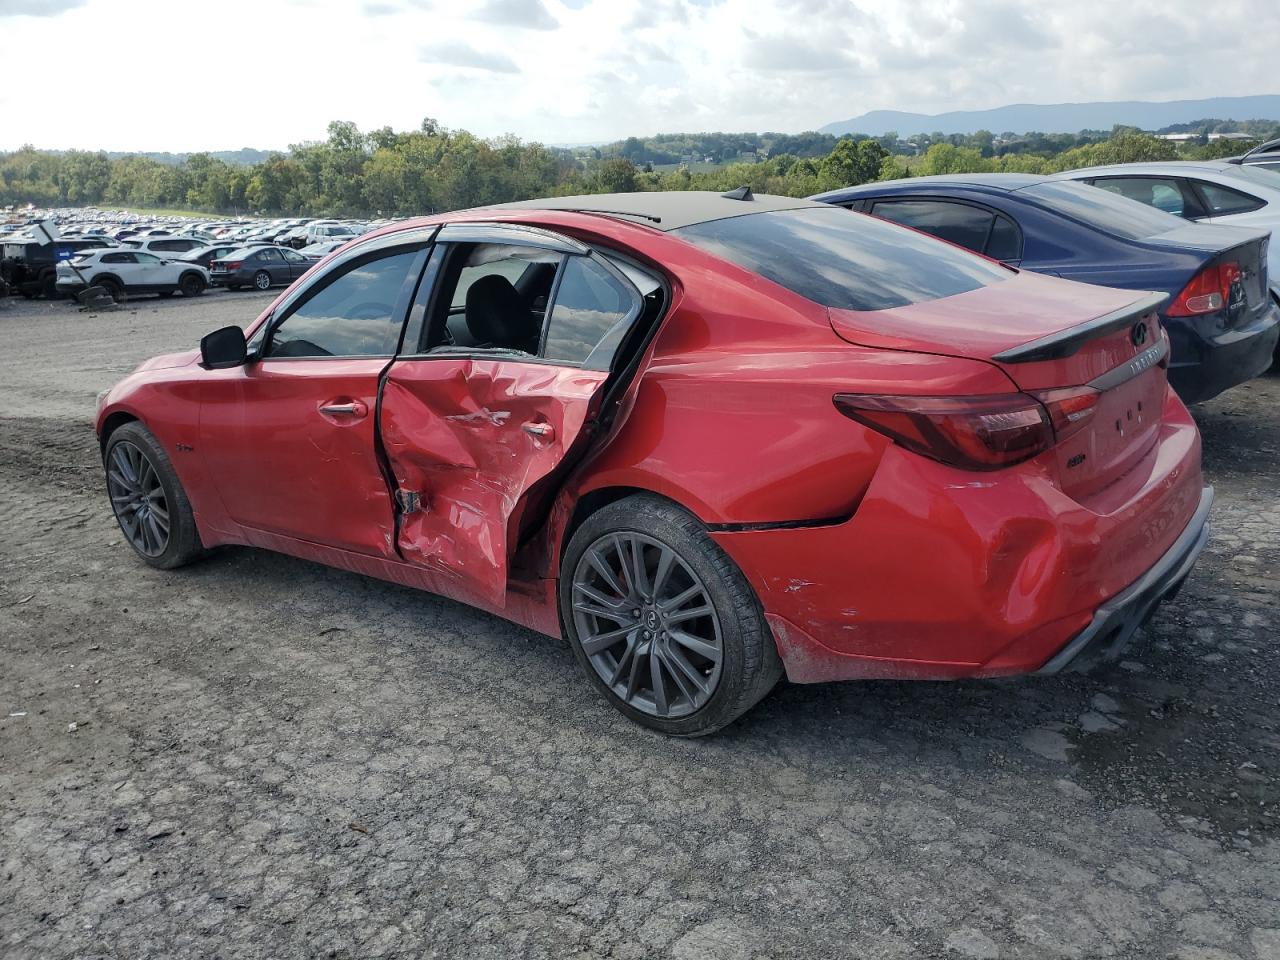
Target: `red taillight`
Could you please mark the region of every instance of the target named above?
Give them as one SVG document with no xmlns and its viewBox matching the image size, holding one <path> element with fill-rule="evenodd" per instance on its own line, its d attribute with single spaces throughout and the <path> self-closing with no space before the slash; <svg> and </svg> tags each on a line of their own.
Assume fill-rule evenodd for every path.
<svg viewBox="0 0 1280 960">
<path fill-rule="evenodd" d="M 221 264 L 227 271 L 239 269 L 242 265 L 242 262 L 228 262 Z"/>
<path fill-rule="evenodd" d="M 1241 280 L 1241 267 L 1234 261 L 1209 266 L 1196 275 L 1181 292 L 1166 311 L 1168 316 L 1192 316 L 1221 310 L 1231 302 L 1231 286 Z"/>
<path fill-rule="evenodd" d="M 888 436 L 909 450 L 945 463 L 971 470 L 994 470 L 1024 461 L 1048 449 L 1055 437 L 1047 410 L 1033 397 L 1021 393 L 990 396 L 954 397 L 917 397 L 849 394 L 837 394 L 833 399 L 838 410 L 846 416 Z"/>
<path fill-rule="evenodd" d="M 1061 441 L 1084 428 L 1092 420 L 1100 395 L 1099 391 L 1089 387 L 1080 386 L 1033 392 L 1033 395 L 1042 403 L 1048 414 L 1052 425 L 1056 441 Z"/>
</svg>

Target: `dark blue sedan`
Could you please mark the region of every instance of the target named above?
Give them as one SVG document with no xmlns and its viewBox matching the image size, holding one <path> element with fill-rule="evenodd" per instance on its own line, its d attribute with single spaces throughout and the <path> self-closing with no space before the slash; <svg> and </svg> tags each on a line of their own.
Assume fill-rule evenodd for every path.
<svg viewBox="0 0 1280 960">
<path fill-rule="evenodd" d="M 1185 402 L 1201 402 L 1268 369 L 1280 334 L 1280 311 L 1267 295 L 1267 232 L 1251 228 L 1193 224 L 1142 204 L 1086 185 L 1022 174 L 972 174 L 878 182 L 833 191 L 811 198 L 904 224 L 1017 267 L 1076 280 L 1126 289 L 1160 291 L 1170 298 L 1160 312 L 1173 346 L 1169 380 Z"/>
</svg>

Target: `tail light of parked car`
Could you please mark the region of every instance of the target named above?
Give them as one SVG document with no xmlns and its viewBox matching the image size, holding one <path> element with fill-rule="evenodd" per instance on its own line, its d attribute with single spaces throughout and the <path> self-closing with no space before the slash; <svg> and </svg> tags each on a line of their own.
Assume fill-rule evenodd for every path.
<svg viewBox="0 0 1280 960">
<path fill-rule="evenodd" d="M 1182 317 L 1214 312 L 1222 309 L 1232 301 L 1232 285 L 1241 282 L 1242 272 L 1238 262 L 1224 262 L 1207 267 L 1195 276 L 1180 293 L 1167 310 L 1167 315 Z"/>
<path fill-rule="evenodd" d="M 920 397 L 877 395 L 838 394 L 832 399 L 840 413 L 890 438 L 908 450 L 941 462 L 971 470 L 995 470 L 1028 460 L 1085 427 L 1092 418 L 1100 393 L 1088 387 L 1073 387 L 1039 392 L 967 397 Z"/>
</svg>

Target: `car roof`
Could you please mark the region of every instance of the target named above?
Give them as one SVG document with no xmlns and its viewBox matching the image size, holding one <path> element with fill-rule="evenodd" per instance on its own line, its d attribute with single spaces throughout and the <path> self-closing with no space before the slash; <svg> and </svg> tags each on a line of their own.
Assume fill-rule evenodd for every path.
<svg viewBox="0 0 1280 960">
<path fill-rule="evenodd" d="M 692 225 L 762 212 L 827 207 L 807 200 L 762 194 L 739 200 L 712 191 L 666 191 L 585 195 L 530 200 L 493 205 L 484 210 L 530 210 L 567 211 L 619 215 L 644 221 L 654 228 L 665 231 L 676 230 Z"/>
<path fill-rule="evenodd" d="M 1069 171 L 1055 175 L 1055 179 L 1079 179 L 1083 177 L 1106 175 L 1150 175 L 1183 176 L 1193 174 L 1221 178 L 1228 184 L 1239 184 L 1243 181 L 1249 184 L 1251 189 L 1264 191 L 1273 195 L 1280 192 L 1280 178 L 1276 178 L 1276 184 L 1271 182 L 1275 175 L 1263 170 L 1252 170 L 1248 164 L 1236 164 L 1225 161 L 1161 161 L 1157 162 L 1140 162 L 1092 167 Z"/>
<path fill-rule="evenodd" d="M 816 195 L 814 199 L 848 197 L 878 193 L 889 187 L 890 192 L 899 189 L 923 186 L 976 188 L 990 191 L 1013 192 L 1051 180 L 1050 176 L 1019 173 L 972 173 L 913 177 L 887 181 L 874 181 L 864 184 L 836 189 Z"/>
</svg>

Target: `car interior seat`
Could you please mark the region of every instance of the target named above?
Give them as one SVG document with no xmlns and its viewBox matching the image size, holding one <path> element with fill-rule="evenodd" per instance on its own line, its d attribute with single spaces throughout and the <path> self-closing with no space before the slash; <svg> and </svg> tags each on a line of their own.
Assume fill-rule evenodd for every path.
<svg viewBox="0 0 1280 960">
<path fill-rule="evenodd" d="M 467 290 L 465 304 L 465 319 L 468 332 L 480 347 L 518 350 L 536 355 L 541 328 L 528 304 L 509 279 L 501 275 L 491 274 L 475 281 Z"/>
</svg>

